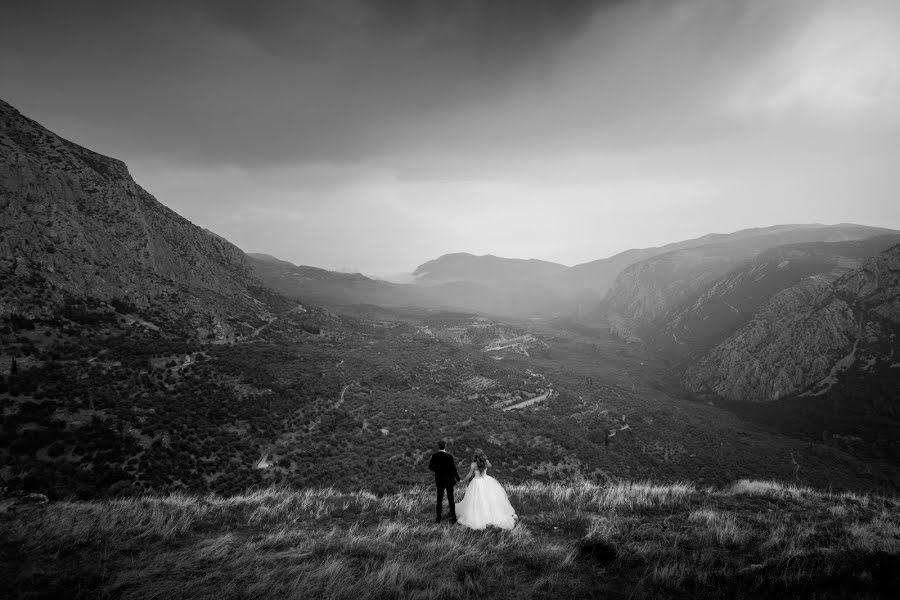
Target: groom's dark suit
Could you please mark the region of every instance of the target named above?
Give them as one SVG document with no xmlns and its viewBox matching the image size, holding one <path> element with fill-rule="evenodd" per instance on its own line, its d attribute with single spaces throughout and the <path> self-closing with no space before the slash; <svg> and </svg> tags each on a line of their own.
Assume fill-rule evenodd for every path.
<svg viewBox="0 0 900 600">
<path fill-rule="evenodd" d="M 428 468 L 434 472 L 437 495 L 436 500 L 436 522 L 439 523 L 441 519 L 443 497 L 446 490 L 447 493 L 450 519 L 451 523 L 455 523 L 456 519 L 454 493 L 454 486 L 456 482 L 460 481 L 460 477 L 457 471 L 454 457 L 447 452 L 442 450 L 437 452 L 432 455 Z"/>
</svg>

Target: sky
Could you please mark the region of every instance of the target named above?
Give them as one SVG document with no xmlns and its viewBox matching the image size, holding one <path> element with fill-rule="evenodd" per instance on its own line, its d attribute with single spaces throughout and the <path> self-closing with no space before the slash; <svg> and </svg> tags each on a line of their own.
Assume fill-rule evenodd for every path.
<svg viewBox="0 0 900 600">
<path fill-rule="evenodd" d="M 636 247 L 650 247 L 707 234 L 785 223 L 855 223 L 900 228 L 900 2 L 892 0 L 342 0 L 150 2 L 7 0 L 0 26 L 0 98 L 67 139 L 126 162 L 134 179 L 164 204 L 249 251 L 267 253 L 295 263 L 381 275 L 409 272 L 420 264 L 450 251 L 541 259 L 574 265 Z"/>
</svg>

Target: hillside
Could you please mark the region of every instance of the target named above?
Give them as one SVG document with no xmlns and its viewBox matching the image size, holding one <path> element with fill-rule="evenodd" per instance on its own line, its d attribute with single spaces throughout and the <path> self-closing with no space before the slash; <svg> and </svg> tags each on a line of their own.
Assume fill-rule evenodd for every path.
<svg viewBox="0 0 900 600">
<path fill-rule="evenodd" d="M 626 250 L 613 256 L 568 267 L 555 263 L 459 253 L 445 255 L 417 267 L 412 276 L 421 293 L 416 297 L 403 296 L 402 302 L 391 297 L 391 304 L 452 307 L 508 317 L 572 317 L 584 322 L 601 323 L 609 306 L 613 308 L 613 321 L 629 335 L 650 331 L 648 324 L 714 279 L 762 251 L 785 244 L 809 242 L 836 242 L 897 233 L 891 230 L 857 225 L 786 224 L 760 228 L 747 229 L 725 234 L 710 234 L 657 247 Z M 601 302 L 612 289 L 608 304 Z"/>
<path fill-rule="evenodd" d="M 553 276 L 567 269 L 566 265 L 533 259 L 513 259 L 498 257 L 491 255 L 477 256 L 466 253 L 447 254 L 418 266 L 412 273 L 419 285 L 431 285 L 459 281 L 478 283 L 490 286 L 507 285 L 531 285 L 544 282 Z"/>
<path fill-rule="evenodd" d="M 720 277 L 766 250 L 782 245 L 819 242 L 838 242 L 858 240 L 885 235 L 898 235 L 894 230 L 849 224 L 830 226 L 805 226 L 774 231 L 761 230 L 762 235 L 746 235 L 736 239 L 714 240 L 709 244 L 672 251 L 644 260 L 628 267 L 618 276 L 614 285 L 605 298 L 603 308 L 621 328 L 642 338 L 655 333 L 666 313 L 692 297 Z"/>
<path fill-rule="evenodd" d="M 900 245 L 895 245 L 834 281 L 818 276 L 806 277 L 799 283 L 775 294 L 755 313 L 751 321 L 687 369 L 684 383 L 692 392 L 711 394 L 731 400 L 759 401 L 776 399 L 797 393 L 822 394 L 833 385 L 838 374 L 858 362 L 864 370 L 883 366 L 891 369 L 895 362 L 896 338 L 900 331 Z M 885 400 L 869 398 L 869 402 L 891 404 Z"/>
<path fill-rule="evenodd" d="M 726 407 L 742 418 L 798 440 L 835 447 L 874 464 L 900 462 L 900 395 L 900 369 L 896 368 L 898 325 L 895 305 L 900 293 L 896 280 L 897 234 L 848 241 L 790 244 L 768 249 L 701 286 L 694 280 L 710 278 L 710 270 L 696 262 L 682 271 L 670 271 L 668 288 L 643 297 L 651 306 L 673 306 L 658 317 L 645 319 L 638 330 L 646 347 L 671 360 L 670 373 L 680 378 L 685 390 L 698 398 Z M 611 319 L 612 329 L 634 341 L 634 320 L 617 319 L 614 311 Z M 684 250 L 667 259 L 684 265 Z M 723 256 L 716 248 L 700 248 L 708 256 Z M 768 406 L 741 406 L 748 402 L 767 402 Z M 714 269 L 723 268 L 725 260 L 712 261 Z"/>
<path fill-rule="evenodd" d="M 755 258 L 730 271 L 678 305 L 661 318 L 659 330 L 649 336 L 649 342 L 679 358 L 683 358 L 707 351 L 736 332 L 738 328 L 751 320 L 757 311 L 771 297 L 808 279 L 818 281 L 832 281 L 861 266 L 865 260 L 875 256 L 900 242 L 900 235 L 888 235 L 846 242 L 819 242 L 779 246 L 762 252 Z"/>
<path fill-rule="evenodd" d="M 549 275 L 566 267 L 552 263 L 492 257 L 477 257 L 465 254 L 447 255 L 418 267 L 414 284 L 400 284 L 372 279 L 360 274 L 341 273 L 308 266 L 298 266 L 268 255 L 248 254 L 255 274 L 269 287 L 290 298 L 303 300 L 338 309 L 367 304 L 390 307 L 468 310 L 503 317 L 528 317 L 538 315 L 546 316 L 568 311 L 567 305 L 549 283 Z"/>
<path fill-rule="evenodd" d="M 196 335 L 225 338 L 253 328 L 245 322 L 268 318 L 267 309 L 251 297 L 258 283 L 243 253 L 227 241 L 193 224 L 164 206 L 134 182 L 123 162 L 93 152 L 54 134 L 0 100 L 0 210 L 4 216 L 0 229 L 0 315 L 48 316 L 64 309 L 74 312 L 85 310 L 84 302 L 120 302 L 147 311 L 158 309 L 156 318 L 179 322 Z"/>
<path fill-rule="evenodd" d="M 726 234 L 709 234 L 696 238 L 667 244 L 663 246 L 628 250 L 609 257 L 575 265 L 555 276 L 555 282 L 562 286 L 569 294 L 578 295 L 584 304 L 599 301 L 612 287 L 619 274 L 629 266 L 659 255 L 674 251 L 712 244 L 720 244 L 808 229 L 816 229 L 824 226 L 813 224 L 806 225 L 780 225 L 763 228 L 753 228 Z"/>
<path fill-rule="evenodd" d="M 416 288 L 432 300 L 430 304 L 479 312 L 484 314 L 515 318 L 522 317 L 552 316 L 571 312 L 569 302 L 562 296 L 554 283 L 553 277 L 567 269 L 565 265 L 533 259 L 528 260 L 503 258 L 490 255 L 476 256 L 466 253 L 457 253 L 442 256 L 417 267 L 413 273 Z"/>
<path fill-rule="evenodd" d="M 505 273 L 503 266 L 497 269 L 498 279 L 489 283 L 462 279 L 441 281 L 425 276 L 427 283 L 401 284 L 372 279 L 360 274 L 341 273 L 308 266 L 298 266 L 267 255 L 249 254 L 249 259 L 255 273 L 265 285 L 290 298 L 312 302 L 338 310 L 351 310 L 358 305 L 374 305 L 385 307 L 464 310 L 505 317 L 517 317 L 554 314 L 562 308 L 560 297 L 539 283 L 517 282 L 516 273 Z M 474 278 L 478 279 L 478 274 L 468 273 Z"/>
<path fill-rule="evenodd" d="M 267 255 L 255 254 L 248 254 L 249 261 L 254 272 L 265 285 L 288 297 L 333 307 L 360 304 L 374 304 L 384 306 L 409 306 L 436 307 L 440 305 L 432 296 L 412 285 L 396 284 L 372 279 L 360 274 L 341 273 L 304 265 L 300 266 Z"/>
<path fill-rule="evenodd" d="M 459 526 L 432 525 L 432 490 L 426 484 L 381 497 L 364 491 L 343 493 L 328 489 L 263 489 L 231 497 L 175 495 L 96 503 L 66 502 L 28 505 L 0 499 L 0 595 L 11 598 L 161 598 L 307 597 L 363 600 L 378 598 L 783 598 L 892 598 L 900 585 L 900 504 L 895 498 L 821 492 L 802 486 L 743 480 L 721 488 L 698 488 L 691 483 L 661 484 L 622 482 L 600 486 L 588 482 L 506 485 L 520 520 L 514 530 L 471 531 Z"/>
</svg>

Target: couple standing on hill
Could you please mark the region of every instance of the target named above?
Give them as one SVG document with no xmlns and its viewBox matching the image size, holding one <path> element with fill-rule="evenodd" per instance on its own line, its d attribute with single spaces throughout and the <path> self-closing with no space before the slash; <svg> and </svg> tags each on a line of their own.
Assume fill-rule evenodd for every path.
<svg viewBox="0 0 900 600">
<path fill-rule="evenodd" d="M 458 522 L 472 529 L 483 529 L 489 525 L 510 529 L 514 527 L 517 517 L 504 490 L 497 480 L 487 474 L 487 470 L 491 465 L 483 451 L 476 448 L 468 475 L 461 481 L 456 468 L 455 459 L 446 449 L 446 442 L 442 440 L 438 444 L 439 451 L 432 455 L 428 468 L 434 472 L 437 496 L 436 509 L 436 524 L 441 521 L 444 492 L 447 493 L 450 523 Z M 454 485 L 459 481 L 466 486 L 464 498 L 456 505 L 454 497 Z"/>
</svg>

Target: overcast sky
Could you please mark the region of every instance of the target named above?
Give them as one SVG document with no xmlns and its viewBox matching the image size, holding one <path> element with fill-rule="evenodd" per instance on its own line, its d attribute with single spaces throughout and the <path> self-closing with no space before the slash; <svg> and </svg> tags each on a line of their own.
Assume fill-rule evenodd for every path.
<svg viewBox="0 0 900 600">
<path fill-rule="evenodd" d="M 783 223 L 849 222 L 900 228 L 900 3 L 896 0 L 373 0 L 110 2 L 6 2 L 0 26 L 0 97 L 64 137 L 125 161 L 139 184 L 189 220 L 226 237 L 248 252 L 266 252 L 296 263 L 382 274 L 405 272 L 446 252 L 465 251 L 577 264 L 629 248 L 653 246 L 710 233 Z"/>
</svg>

